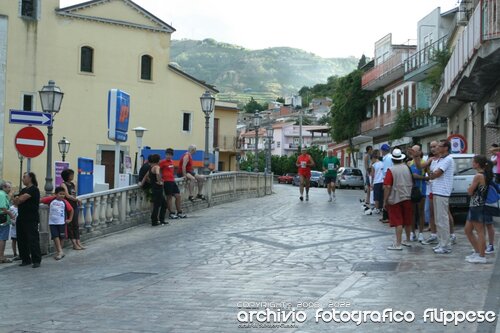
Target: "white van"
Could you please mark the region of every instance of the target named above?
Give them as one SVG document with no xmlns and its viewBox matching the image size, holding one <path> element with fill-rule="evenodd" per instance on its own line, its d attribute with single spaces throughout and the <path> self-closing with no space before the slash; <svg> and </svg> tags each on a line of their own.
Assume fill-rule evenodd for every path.
<svg viewBox="0 0 500 333">
<path fill-rule="evenodd" d="M 451 154 L 455 164 L 454 167 L 454 175 L 452 192 L 449 201 L 450 210 L 454 214 L 458 212 L 463 212 L 468 210 L 470 198 L 467 192 L 468 187 L 470 186 L 474 177 L 476 170 L 472 168 L 472 161 L 475 154 Z"/>
</svg>

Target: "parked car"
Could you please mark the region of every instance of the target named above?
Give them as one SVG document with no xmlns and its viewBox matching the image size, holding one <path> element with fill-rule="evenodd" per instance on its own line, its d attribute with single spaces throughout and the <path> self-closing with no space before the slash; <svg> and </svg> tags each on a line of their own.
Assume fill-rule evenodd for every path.
<svg viewBox="0 0 500 333">
<path fill-rule="evenodd" d="M 311 171 L 310 186 L 317 187 L 323 187 L 325 186 L 325 182 L 323 173 L 319 171 Z"/>
<path fill-rule="evenodd" d="M 293 180 L 293 177 L 297 174 L 293 173 L 287 173 L 284 175 L 278 176 L 278 183 L 291 184 L 292 184 Z"/>
<path fill-rule="evenodd" d="M 361 170 L 357 168 L 347 167 L 340 167 L 337 174 L 336 186 L 341 189 L 347 187 L 355 188 L 357 187 L 363 189 L 364 187 L 364 182 L 363 175 Z"/>
<path fill-rule="evenodd" d="M 292 184 L 294 186 L 299 186 L 300 184 L 300 178 L 298 174 L 297 174 L 293 177 Z"/>
</svg>

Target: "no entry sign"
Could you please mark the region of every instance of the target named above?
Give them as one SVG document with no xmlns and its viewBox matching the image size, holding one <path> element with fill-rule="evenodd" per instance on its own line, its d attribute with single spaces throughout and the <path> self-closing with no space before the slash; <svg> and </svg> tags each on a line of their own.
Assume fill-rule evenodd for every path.
<svg viewBox="0 0 500 333">
<path fill-rule="evenodd" d="M 15 147 L 19 153 L 23 156 L 27 158 L 33 158 L 39 156 L 43 151 L 45 147 L 45 138 L 42 132 L 38 128 L 32 127 L 24 127 L 16 134 L 15 139 Z"/>
</svg>

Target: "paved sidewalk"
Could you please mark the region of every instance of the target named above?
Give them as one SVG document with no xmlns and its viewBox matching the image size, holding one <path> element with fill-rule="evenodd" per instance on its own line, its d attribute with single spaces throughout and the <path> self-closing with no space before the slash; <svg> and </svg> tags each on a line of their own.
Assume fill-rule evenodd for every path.
<svg viewBox="0 0 500 333">
<path fill-rule="evenodd" d="M 430 247 L 416 243 L 400 252 L 385 250 L 394 238 L 393 230 L 378 221 L 378 216 L 363 216 L 358 199 L 364 195 L 359 190 L 338 190 L 336 203 L 327 203 L 326 189 L 312 189 L 310 202 L 299 202 L 297 188 L 290 185 L 275 185 L 275 195 L 226 204 L 195 212 L 187 218 L 163 227 L 142 226 L 88 242 L 86 251 L 67 250 L 65 259 L 58 261 L 44 256 L 41 268 L 19 267 L 15 264 L 0 264 L 1 285 L 0 332 L 90 332 L 94 333 L 161 332 L 351 332 L 355 329 L 360 332 L 496 332 L 500 332 L 496 324 L 459 323 L 459 325 L 424 322 L 424 311 L 429 308 L 457 311 L 493 310 L 498 316 L 500 301 L 500 268 L 496 255 L 488 255 L 489 264 L 475 265 L 463 261 L 470 249 L 461 227 L 457 227 L 458 242 L 451 255 L 434 255 Z M 402 311 L 415 316 L 412 323 L 373 323 L 369 322 L 360 324 L 328 322 L 328 313 L 316 323 L 315 316 L 321 307 L 325 312 L 340 311 Z M 306 317 L 303 323 L 287 321 L 288 328 L 269 327 L 256 321 L 248 328 L 238 321 L 251 311 L 265 311 L 269 313 L 293 314 L 299 321 Z"/>
</svg>

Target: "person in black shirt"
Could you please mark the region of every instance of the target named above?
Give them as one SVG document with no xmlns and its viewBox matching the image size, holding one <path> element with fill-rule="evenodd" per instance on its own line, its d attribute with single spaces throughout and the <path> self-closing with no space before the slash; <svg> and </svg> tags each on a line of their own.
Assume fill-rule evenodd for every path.
<svg viewBox="0 0 500 333">
<path fill-rule="evenodd" d="M 14 204 L 18 206 L 18 215 L 16 223 L 16 228 L 19 253 L 22 262 L 19 266 L 25 266 L 30 265 L 34 268 L 40 267 L 41 261 L 41 255 L 38 226 L 40 221 L 39 213 L 40 191 L 39 192 L 36 176 L 33 172 L 28 172 L 23 175 L 22 181 L 25 187 L 20 192 L 13 200 Z"/>
</svg>

